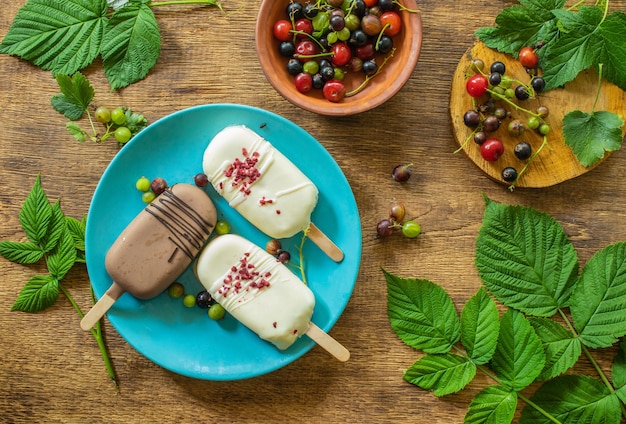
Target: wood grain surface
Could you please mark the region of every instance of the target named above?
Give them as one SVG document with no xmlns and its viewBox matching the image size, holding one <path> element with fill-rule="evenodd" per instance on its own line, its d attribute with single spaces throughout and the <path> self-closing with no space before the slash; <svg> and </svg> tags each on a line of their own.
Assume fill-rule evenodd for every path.
<svg viewBox="0 0 626 424">
<path fill-rule="evenodd" d="M 462 423 L 470 399 L 491 381 L 481 374 L 462 392 L 441 399 L 402 380 L 403 371 L 422 355 L 402 343 L 390 328 L 386 311 L 386 285 L 380 267 L 398 275 L 432 280 L 446 288 L 459 309 L 481 285 L 474 264 L 475 241 L 484 211 L 483 194 L 499 202 L 532 206 L 555 217 L 564 227 L 584 264 L 596 251 L 612 243 L 626 240 L 624 202 L 626 198 L 626 151 L 621 150 L 584 175 L 547 188 L 510 190 L 487 176 L 462 154 L 452 154 L 458 147 L 453 132 L 448 104 L 453 74 L 459 60 L 474 43 L 473 30 L 492 24 L 499 11 L 514 2 L 495 0 L 473 2 L 420 0 L 424 35 L 420 60 L 406 86 L 387 103 L 369 112 L 349 117 L 325 117 L 301 110 L 284 100 L 264 79 L 254 47 L 255 18 L 260 1 L 223 0 L 224 11 L 194 6 L 164 7 L 155 11 L 162 37 L 161 57 L 147 78 L 123 90 L 110 92 L 99 60 L 84 71 L 96 90 L 96 103 L 112 107 L 122 104 L 142 113 L 152 122 L 177 110 L 204 103 L 235 102 L 264 108 L 292 120 L 317 138 L 335 158 L 350 183 L 359 206 L 363 233 L 363 259 L 352 299 L 330 334 L 351 350 L 351 360 L 341 364 L 317 346 L 299 360 L 271 374 L 248 380 L 229 382 L 198 381 L 166 371 L 136 352 L 105 320 L 106 341 L 119 379 L 119 394 L 107 377 L 95 340 L 79 328 L 80 318 L 63 295 L 51 309 L 36 315 L 9 311 L 26 280 L 44 271 L 41 267 L 18 266 L 0 258 L 0 423 L 30 423 Z M 51 108 L 50 97 L 59 91 L 52 75 L 16 58 L 4 55 L 0 57 L 0 240 L 24 241 L 18 218 L 19 210 L 39 173 L 50 200 L 60 199 L 65 214 L 79 218 L 87 214 L 94 187 L 118 149 L 116 142 L 78 143 L 65 130 L 66 119 Z M 424 233 L 414 241 L 397 237 L 377 239 L 375 229 L 377 222 L 386 217 L 392 200 L 399 199 L 421 224 Z M 64 284 L 85 311 L 91 305 L 88 272 L 80 265 L 67 276 Z M 23 0 L 7 0 L 0 8 L 0 37 L 4 37 Z M 403 185 L 392 180 L 391 171 L 397 164 L 414 162 L 414 175 Z M 594 352 L 602 368 L 609 370 L 615 350 Z M 613 0 L 610 7 L 626 12 L 626 0 Z M 593 375 L 591 367 L 583 360 L 576 371 Z"/>
</svg>

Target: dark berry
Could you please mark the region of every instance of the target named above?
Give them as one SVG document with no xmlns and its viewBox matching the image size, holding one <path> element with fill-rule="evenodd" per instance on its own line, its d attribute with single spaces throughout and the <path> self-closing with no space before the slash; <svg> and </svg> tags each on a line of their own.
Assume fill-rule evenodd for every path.
<svg viewBox="0 0 626 424">
<path fill-rule="evenodd" d="M 394 7 L 394 1 L 392 0 L 379 0 L 378 2 L 378 6 L 384 11 L 388 11 L 393 9 Z"/>
<path fill-rule="evenodd" d="M 475 133 L 473 139 L 476 144 L 480 145 L 484 143 L 487 139 L 487 134 L 483 131 L 479 131 Z"/>
<path fill-rule="evenodd" d="M 350 44 L 356 46 L 362 46 L 366 44 L 368 40 L 368 37 L 362 30 L 358 29 L 351 33 L 349 41 Z"/>
<path fill-rule="evenodd" d="M 408 181 L 411 175 L 411 168 L 414 164 L 401 164 L 403 165 L 398 165 L 393 169 L 392 173 L 392 177 L 395 181 L 400 182 L 404 182 Z"/>
<path fill-rule="evenodd" d="M 517 143 L 514 147 L 514 153 L 517 158 L 521 160 L 524 160 L 529 159 L 532 153 L 532 149 L 529 143 L 525 142 L 519 142 L 521 143 Z"/>
<path fill-rule="evenodd" d="M 507 182 L 511 182 L 515 181 L 518 175 L 518 173 L 516 169 L 512 167 L 505 167 L 502 171 L 502 179 Z"/>
<path fill-rule="evenodd" d="M 279 53 L 284 57 L 292 57 L 295 52 L 295 46 L 293 42 L 289 41 L 284 41 L 280 43 L 279 49 Z"/>
<path fill-rule="evenodd" d="M 497 131 L 500 126 L 501 121 L 494 115 L 491 115 L 486 117 L 483 121 L 483 130 L 486 132 L 493 132 Z"/>
<path fill-rule="evenodd" d="M 501 74 L 497 72 L 494 72 L 490 74 L 489 79 L 489 83 L 493 86 L 498 86 L 500 83 L 502 79 L 502 78 Z"/>
<path fill-rule="evenodd" d="M 523 100 L 527 100 L 530 96 L 530 95 L 526 87 L 522 85 L 515 87 L 515 95 L 517 99 L 523 101 Z"/>
<path fill-rule="evenodd" d="M 393 41 L 391 37 L 383 35 L 383 37 L 382 35 L 377 43 L 376 48 L 379 53 L 384 54 L 388 53 L 392 50 L 393 46 Z"/>
<path fill-rule="evenodd" d="M 371 76 L 375 74 L 378 70 L 378 66 L 374 60 L 367 60 L 363 62 L 362 66 L 362 70 L 367 76 Z"/>
<path fill-rule="evenodd" d="M 284 264 L 288 263 L 290 259 L 290 253 L 287 251 L 280 251 L 278 254 L 278 258 L 277 256 L 278 261 Z"/>
<path fill-rule="evenodd" d="M 464 115 L 463 119 L 466 126 L 470 128 L 477 128 L 480 123 L 480 117 L 479 113 L 474 110 L 468 110 Z"/>
<path fill-rule="evenodd" d="M 198 187 L 202 187 L 206 186 L 208 182 L 208 178 L 206 174 L 202 173 L 199 173 L 194 176 L 194 182 Z"/>
<path fill-rule="evenodd" d="M 501 74 L 499 75 L 504 75 L 506 70 L 506 67 L 504 63 L 500 61 L 497 61 L 492 64 L 490 68 L 490 72 L 493 73 L 495 72 Z"/>
<path fill-rule="evenodd" d="M 203 290 L 198 293 L 196 297 L 196 305 L 201 308 L 205 309 L 209 308 L 212 304 L 216 303 L 215 301 L 209 293 L 205 290 Z"/>
<path fill-rule="evenodd" d="M 303 13 L 304 17 L 308 19 L 312 19 L 318 15 L 319 10 L 316 4 L 306 4 L 303 9 Z"/>
<path fill-rule="evenodd" d="M 294 76 L 302 72 L 303 68 L 302 64 L 298 59 L 292 58 L 288 60 L 287 65 L 287 70 L 290 75 Z"/>
<path fill-rule="evenodd" d="M 509 114 L 509 113 L 506 109 L 502 107 L 499 107 L 494 109 L 493 114 L 495 117 L 501 120 L 507 118 Z"/>
<path fill-rule="evenodd" d="M 515 119 L 508 123 L 507 130 L 510 135 L 517 137 L 523 134 L 525 130 L 525 126 L 523 122 L 519 119 Z"/>
<path fill-rule="evenodd" d="M 545 87 L 545 80 L 541 77 L 537 76 L 532 79 L 531 84 L 535 92 L 539 93 L 543 91 Z"/>
<path fill-rule="evenodd" d="M 318 74 L 313 75 L 312 79 L 313 83 L 313 88 L 318 89 L 324 88 L 323 87 L 325 82 L 321 74 L 317 73 Z"/>
<path fill-rule="evenodd" d="M 155 178 L 151 183 L 151 189 L 154 194 L 158 196 L 159 195 L 165 191 L 168 186 L 167 185 L 166 181 L 162 178 Z"/>
<path fill-rule="evenodd" d="M 304 18 L 304 9 L 302 4 L 298 2 L 290 2 L 287 6 L 286 10 L 287 16 L 295 21 Z"/>
<path fill-rule="evenodd" d="M 329 65 L 330 66 L 325 66 L 321 67 L 319 72 L 324 81 L 327 81 L 333 79 L 334 77 L 335 72 L 333 67 Z"/>
<path fill-rule="evenodd" d="M 394 231 L 393 222 L 389 219 L 382 219 L 377 225 L 377 235 L 382 238 L 384 238 L 388 237 L 392 235 Z"/>
</svg>

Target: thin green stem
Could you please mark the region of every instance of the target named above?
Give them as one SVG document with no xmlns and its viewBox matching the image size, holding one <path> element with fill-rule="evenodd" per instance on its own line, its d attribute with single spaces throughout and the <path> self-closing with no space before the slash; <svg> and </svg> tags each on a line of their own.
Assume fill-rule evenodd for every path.
<svg viewBox="0 0 626 424">
<path fill-rule="evenodd" d="M 488 94 L 489 93 L 497 99 L 502 100 L 512 107 L 513 107 L 519 111 L 521 111 L 535 117 L 541 118 L 542 117 L 538 114 L 522 107 L 518 105 L 514 102 L 509 99 L 505 96 L 498 93 L 490 89 L 487 89 Z"/>
<path fill-rule="evenodd" d="M 515 188 L 516 183 L 517 183 L 521 176 L 525 173 L 527 169 L 533 161 L 540 153 L 544 148 L 544 147 L 548 146 L 547 140 L 547 136 L 544 136 L 542 144 L 540 146 L 533 154 L 528 160 L 524 166 L 520 171 L 515 179 L 508 188 L 512 192 Z"/>
<path fill-rule="evenodd" d="M 395 48 L 393 48 L 380 65 L 377 70 L 373 75 L 368 75 L 360 85 L 348 93 L 344 96 L 349 97 L 355 95 L 362 91 L 369 82 L 369 81 L 380 73 L 388 61 L 388 60 L 392 58 L 395 52 Z"/>
<path fill-rule="evenodd" d="M 108 352 L 107 348 L 102 335 L 101 323 L 99 320 L 94 329 L 93 327 L 90 331 L 96 341 L 101 352 L 107 373 L 113 382 L 117 390 L 119 391 L 119 387 L 117 382 L 117 378 L 111 361 Z M 84 315 L 81 309 L 67 289 L 63 285 L 59 283 L 59 287 L 60 289 L 78 314 L 81 319 L 85 316 Z M 92 301 L 95 301 L 95 296 L 93 292 L 93 288 L 91 288 Z"/>
<path fill-rule="evenodd" d="M 603 64 L 601 63 L 599 64 L 598 65 L 598 83 L 597 87 L 596 94 L 592 108 L 591 113 L 593 114 L 595 110 L 600 94 L 601 90 L 602 80 L 603 68 Z"/>
</svg>

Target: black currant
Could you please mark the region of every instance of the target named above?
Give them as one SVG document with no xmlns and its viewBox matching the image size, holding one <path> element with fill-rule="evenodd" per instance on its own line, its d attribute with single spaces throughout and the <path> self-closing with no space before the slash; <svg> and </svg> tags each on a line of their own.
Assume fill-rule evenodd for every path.
<svg viewBox="0 0 626 424">
<path fill-rule="evenodd" d="M 205 309 L 209 308 L 212 304 L 216 303 L 215 301 L 209 293 L 205 290 L 203 290 L 198 293 L 196 297 L 196 305 L 201 308 Z"/>
<path fill-rule="evenodd" d="M 537 76 L 532 79 L 531 84 L 531 85 L 537 94 L 543 91 L 545 87 L 545 81 L 542 77 L 538 76 Z"/>
<path fill-rule="evenodd" d="M 470 128 L 477 128 L 480 123 L 480 117 L 479 113 L 474 110 L 468 110 L 464 115 L 463 119 L 466 126 Z"/>
<path fill-rule="evenodd" d="M 501 74 L 497 72 L 494 72 L 490 74 L 489 79 L 489 83 L 494 87 L 499 85 L 502 79 L 502 78 Z"/>
<path fill-rule="evenodd" d="M 493 73 L 495 72 L 501 74 L 499 75 L 504 75 L 506 70 L 506 67 L 504 63 L 500 61 L 496 61 L 495 63 L 494 61 L 490 68 L 490 72 Z"/>
<path fill-rule="evenodd" d="M 500 120 L 494 115 L 488 115 L 483 121 L 483 130 L 488 133 L 497 131 L 500 126 Z"/>
<path fill-rule="evenodd" d="M 303 15 L 308 19 L 312 19 L 318 15 L 319 10 L 316 4 L 306 4 L 303 9 Z"/>
<path fill-rule="evenodd" d="M 286 12 L 288 17 L 294 21 L 304 18 L 303 5 L 299 2 L 291 2 L 287 5 Z"/>
<path fill-rule="evenodd" d="M 530 97 L 530 95 L 526 87 L 522 85 L 520 85 L 515 88 L 515 95 L 517 99 L 521 101 L 526 100 Z"/>
<path fill-rule="evenodd" d="M 330 80 L 334 78 L 335 71 L 333 67 L 331 66 L 325 66 L 320 68 L 319 72 L 323 79 L 326 81 Z"/>
<path fill-rule="evenodd" d="M 282 57 L 291 57 L 294 55 L 295 51 L 295 46 L 293 42 L 288 41 L 280 42 L 279 51 Z"/>
<path fill-rule="evenodd" d="M 297 75 L 302 72 L 303 68 L 302 64 L 298 59 L 292 58 L 288 60 L 287 65 L 287 70 L 289 74 L 293 76 Z"/>
<path fill-rule="evenodd" d="M 366 74 L 364 75 L 370 76 L 375 75 L 378 70 L 378 66 L 374 60 L 367 60 L 365 62 L 364 60 L 362 67 L 362 71 Z"/>
<path fill-rule="evenodd" d="M 518 142 L 514 147 L 514 153 L 517 158 L 521 160 L 524 160 L 529 159 L 532 153 L 532 149 L 530 144 L 526 142 Z"/>
<path fill-rule="evenodd" d="M 487 139 L 487 134 L 483 131 L 479 131 L 475 133 L 473 138 L 475 143 L 479 145 L 482 145 Z"/>
<path fill-rule="evenodd" d="M 320 89 L 324 87 L 325 81 L 321 74 L 320 73 L 316 73 L 318 74 L 313 75 L 312 80 L 313 88 Z"/>
<path fill-rule="evenodd" d="M 384 36 L 381 36 L 377 43 L 376 48 L 379 53 L 384 54 L 388 53 L 392 50 L 393 46 L 393 41 L 391 37 L 383 35 Z"/>
<path fill-rule="evenodd" d="M 368 37 L 366 33 L 360 29 L 356 29 L 358 30 L 353 31 L 350 36 L 349 41 L 350 44 L 356 46 L 361 46 L 365 45 L 368 41 Z"/>
<path fill-rule="evenodd" d="M 494 109 L 493 113 L 495 117 L 501 120 L 507 118 L 509 114 L 507 110 L 506 109 L 502 107 L 499 107 Z"/>
<path fill-rule="evenodd" d="M 394 7 L 394 0 L 379 0 L 378 5 L 383 11 L 388 11 L 393 9 Z"/>
<path fill-rule="evenodd" d="M 518 173 L 516 169 L 512 167 L 505 167 L 502 171 L 502 179 L 507 182 L 511 182 L 515 181 L 518 175 Z"/>
</svg>

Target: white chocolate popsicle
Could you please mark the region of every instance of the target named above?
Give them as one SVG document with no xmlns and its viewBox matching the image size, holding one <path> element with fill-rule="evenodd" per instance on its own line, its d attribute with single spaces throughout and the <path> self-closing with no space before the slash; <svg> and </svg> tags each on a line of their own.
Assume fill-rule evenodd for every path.
<svg viewBox="0 0 626 424">
<path fill-rule="evenodd" d="M 306 334 L 334 356 L 342 361 L 348 360 L 350 352 L 312 323 L 311 319 L 315 305 L 314 293 L 284 265 L 273 256 L 243 237 L 232 234 L 225 234 L 217 237 L 210 242 L 199 255 L 195 265 L 195 273 L 200 282 L 217 302 L 221 304 L 232 316 L 263 339 L 272 343 L 279 349 L 284 350 L 291 346 L 297 339 Z"/>
<path fill-rule="evenodd" d="M 105 260 L 105 268 L 113 280 L 113 284 L 81 321 L 81 328 L 88 331 L 101 318 L 121 295 L 126 292 L 140 299 L 149 299 L 160 294 L 183 273 L 206 243 L 216 224 L 216 211 L 212 201 L 204 191 L 190 184 L 177 184 L 167 189 L 141 211 L 122 232 L 108 251 Z"/>
<path fill-rule="evenodd" d="M 203 155 L 203 170 L 216 191 L 228 201 L 230 205 L 261 231 L 273 238 L 288 238 L 300 232 L 309 229 L 309 238 L 323 250 L 329 257 L 338 262 L 343 259 L 343 252 L 311 222 L 311 215 L 318 202 L 318 188 L 291 161 L 262 137 L 245 126 L 229 126 L 220 131 L 210 142 Z"/>
</svg>

